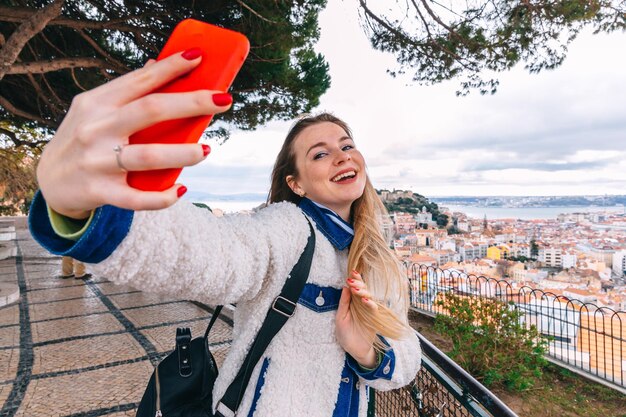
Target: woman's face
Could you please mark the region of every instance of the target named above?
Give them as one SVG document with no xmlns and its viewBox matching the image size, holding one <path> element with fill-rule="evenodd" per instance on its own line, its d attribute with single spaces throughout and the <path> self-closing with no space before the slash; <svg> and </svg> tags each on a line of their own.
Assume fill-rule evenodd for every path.
<svg viewBox="0 0 626 417">
<path fill-rule="evenodd" d="M 297 194 L 301 195 L 305 194 L 308 198 L 329 208 L 341 216 L 344 220 L 349 221 L 351 204 L 362 195 L 366 182 L 366 176 L 364 159 L 360 152 L 356 149 L 355 144 L 341 126 L 331 122 L 322 122 L 308 127 L 301 132 L 295 140 L 293 146 L 299 177 L 288 176 L 287 181 L 292 190 Z"/>
</svg>

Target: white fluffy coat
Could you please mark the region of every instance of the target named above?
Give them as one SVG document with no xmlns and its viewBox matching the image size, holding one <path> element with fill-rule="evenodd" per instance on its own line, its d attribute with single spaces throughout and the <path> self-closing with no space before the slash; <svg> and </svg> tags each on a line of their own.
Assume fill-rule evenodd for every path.
<svg viewBox="0 0 626 417">
<path fill-rule="evenodd" d="M 93 268 L 99 273 L 117 283 L 131 285 L 142 290 L 167 294 L 214 304 L 236 303 L 232 347 L 222 367 L 214 389 L 214 405 L 223 394 L 238 370 L 273 300 L 280 292 L 286 277 L 304 249 L 310 230 L 302 211 L 291 203 L 273 204 L 255 214 L 236 214 L 218 218 L 206 210 L 182 201 L 165 210 L 136 212 L 129 233 L 112 255 Z M 294 315 L 272 341 L 265 354 L 271 360 L 254 417 L 285 416 L 332 417 L 345 360 L 345 353 L 337 342 L 335 334 L 335 311 L 316 313 L 299 304 Z M 346 276 L 348 250 L 338 251 L 316 228 L 316 245 L 308 282 L 323 286 L 342 287 Z M 389 340 L 396 356 L 396 366 L 391 380 L 360 381 L 378 390 L 388 390 L 404 386 L 414 378 L 421 362 L 421 353 L 417 337 L 412 335 L 403 341 Z M 246 416 L 251 406 L 261 364 L 260 360 L 251 378 L 238 414 Z M 366 417 L 365 389 L 360 389 L 359 416 Z"/>
</svg>

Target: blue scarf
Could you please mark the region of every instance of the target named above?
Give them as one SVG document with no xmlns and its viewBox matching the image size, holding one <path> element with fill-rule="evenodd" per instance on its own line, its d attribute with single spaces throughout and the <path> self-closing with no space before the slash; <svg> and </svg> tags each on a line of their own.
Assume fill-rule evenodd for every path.
<svg viewBox="0 0 626 417">
<path fill-rule="evenodd" d="M 339 250 L 343 250 L 349 246 L 353 240 L 354 234 L 353 225 L 343 220 L 338 214 L 322 205 L 307 198 L 302 198 L 298 205 L 305 213 L 313 219 L 316 224 L 318 230 Z"/>
</svg>

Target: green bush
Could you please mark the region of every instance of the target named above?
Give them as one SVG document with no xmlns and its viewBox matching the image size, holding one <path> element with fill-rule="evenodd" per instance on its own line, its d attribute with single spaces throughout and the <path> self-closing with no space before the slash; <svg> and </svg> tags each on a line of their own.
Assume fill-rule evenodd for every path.
<svg viewBox="0 0 626 417">
<path fill-rule="evenodd" d="M 448 315 L 440 314 L 435 318 L 435 330 L 441 334 L 451 338 L 453 349 L 447 354 L 461 366 L 488 387 L 503 387 L 512 391 L 521 391 L 532 387 L 541 375 L 548 361 L 544 358 L 547 348 L 547 341 L 540 336 L 535 326 L 528 327 L 520 320 L 523 314 L 514 307 L 513 303 L 508 304 L 498 300 L 474 297 L 467 297 L 454 294 L 446 294 L 445 299 L 436 302 L 450 313 Z"/>
</svg>

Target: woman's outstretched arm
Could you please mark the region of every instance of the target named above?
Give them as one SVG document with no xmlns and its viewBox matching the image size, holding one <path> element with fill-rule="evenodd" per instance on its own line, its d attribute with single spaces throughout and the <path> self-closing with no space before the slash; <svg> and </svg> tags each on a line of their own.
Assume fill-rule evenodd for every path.
<svg viewBox="0 0 626 417">
<path fill-rule="evenodd" d="M 52 253 L 70 256 L 91 264 L 93 272 L 116 283 L 127 284 L 144 291 L 159 293 L 216 304 L 230 303 L 252 299 L 264 288 L 272 287 L 275 281 L 282 281 L 303 251 L 310 232 L 307 222 L 300 209 L 291 203 L 277 203 L 252 215 L 238 214 L 217 218 L 205 208 L 198 207 L 186 201 L 180 201 L 171 207 L 161 210 L 134 212 L 107 206 L 97 209 L 88 227 L 76 241 L 55 234 L 45 209 L 45 202 L 40 194 L 35 199 L 29 218 L 31 232 L 37 241 Z"/>
<path fill-rule="evenodd" d="M 124 167 L 130 171 L 136 171 L 183 167 L 193 165 L 204 159 L 206 153 L 201 144 L 171 144 L 127 145 L 129 136 L 142 129 L 165 120 L 220 113 L 227 110 L 229 106 L 216 106 L 212 96 L 223 92 L 200 90 L 184 93 L 159 94 L 151 92 L 160 86 L 190 71 L 200 63 L 201 57 L 192 49 L 148 65 L 75 97 L 68 113 L 42 154 L 37 170 L 37 177 L 41 191 L 49 207 L 56 212 L 68 217 L 78 219 L 87 218 L 93 209 L 108 204 L 121 208 L 134 210 L 159 209 L 170 206 L 178 200 L 181 185 L 177 184 L 161 192 L 145 192 L 130 187 L 126 182 L 126 173 L 119 167 L 114 148 L 121 145 L 123 151 L 120 155 Z"/>
</svg>

